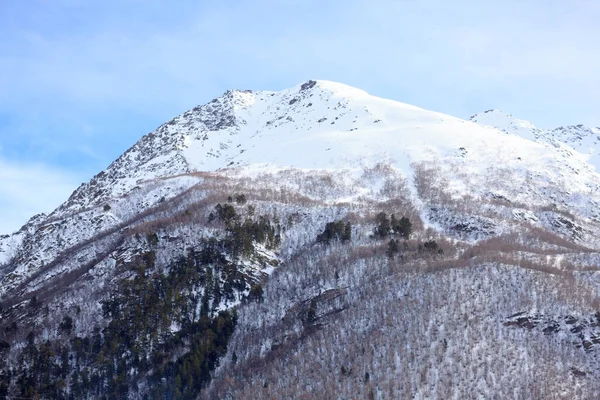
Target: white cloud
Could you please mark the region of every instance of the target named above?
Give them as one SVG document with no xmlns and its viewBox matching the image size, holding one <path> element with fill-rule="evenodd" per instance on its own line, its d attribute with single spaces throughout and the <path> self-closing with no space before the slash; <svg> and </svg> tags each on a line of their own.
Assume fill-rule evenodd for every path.
<svg viewBox="0 0 600 400">
<path fill-rule="evenodd" d="M 80 179 L 71 173 L 52 168 L 42 164 L 24 164 L 10 161 L 0 158 L 0 234 L 7 234 L 16 231 L 34 215 L 43 212 L 50 212 L 67 199 L 70 194 L 80 184 Z"/>
</svg>

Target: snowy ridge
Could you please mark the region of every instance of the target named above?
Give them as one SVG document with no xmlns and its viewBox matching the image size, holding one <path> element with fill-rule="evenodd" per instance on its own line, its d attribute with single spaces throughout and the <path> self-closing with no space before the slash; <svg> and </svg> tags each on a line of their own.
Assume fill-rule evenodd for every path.
<svg viewBox="0 0 600 400">
<path fill-rule="evenodd" d="M 472 121 L 485 126 L 490 126 L 509 134 L 519 136 L 531 141 L 538 141 L 543 137 L 544 131 L 541 129 L 536 127 L 529 121 L 518 119 L 497 109 L 491 109 L 479 114 L 474 115 L 469 119 Z"/>
<path fill-rule="evenodd" d="M 567 153 L 571 149 L 576 151 L 575 157 L 579 156 L 588 163 L 595 167 L 596 171 L 600 171 L 600 128 L 589 127 L 581 124 L 572 126 L 560 127 L 550 130 L 544 130 L 537 127 L 528 121 L 518 119 L 509 114 L 506 114 L 499 110 L 488 110 L 483 113 L 472 116 L 470 120 L 479 124 L 496 128 L 506 133 L 522 137 L 526 139 L 556 147 L 563 147 Z"/>
<path fill-rule="evenodd" d="M 582 125 L 574 125 L 576 126 L 559 127 L 549 132 L 548 135 L 561 142 L 566 144 L 585 156 L 587 162 L 595 166 L 596 171 L 600 171 L 600 127 L 593 128 Z"/>
</svg>

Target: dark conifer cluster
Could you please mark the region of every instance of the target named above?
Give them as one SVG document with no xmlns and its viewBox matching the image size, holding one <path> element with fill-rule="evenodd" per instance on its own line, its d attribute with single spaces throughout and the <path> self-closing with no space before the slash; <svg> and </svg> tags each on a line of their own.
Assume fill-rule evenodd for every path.
<svg viewBox="0 0 600 400">
<path fill-rule="evenodd" d="M 319 243 L 323 243 L 328 244 L 333 240 L 343 241 L 350 241 L 352 237 L 352 227 L 350 222 L 345 222 L 341 221 L 336 221 L 327 223 L 325 228 L 323 232 L 317 235 L 316 241 Z"/>
</svg>

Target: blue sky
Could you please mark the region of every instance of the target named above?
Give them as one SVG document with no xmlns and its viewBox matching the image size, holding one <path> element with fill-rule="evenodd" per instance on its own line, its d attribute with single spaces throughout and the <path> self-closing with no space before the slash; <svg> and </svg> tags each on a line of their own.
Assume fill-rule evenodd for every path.
<svg viewBox="0 0 600 400">
<path fill-rule="evenodd" d="M 596 0 L 479 0 L 363 0 L 198 1 L 120 0 L 0 0 L 0 234 L 17 229 L 33 214 L 54 209 L 82 182 L 101 170 L 144 135 L 172 117 L 231 88 L 281 90 L 312 78 L 338 81 L 365 89 L 370 93 L 465 118 L 477 112 L 496 107 L 544 128 L 577 123 L 600 126 L 600 27 L 600 3 Z"/>
</svg>

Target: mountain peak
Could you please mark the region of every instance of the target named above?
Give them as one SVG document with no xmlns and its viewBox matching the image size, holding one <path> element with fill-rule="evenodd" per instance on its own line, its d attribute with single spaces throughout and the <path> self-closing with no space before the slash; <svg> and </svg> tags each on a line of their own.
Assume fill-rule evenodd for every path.
<svg viewBox="0 0 600 400">
<path fill-rule="evenodd" d="M 537 165 L 536 157 L 541 157 L 542 146 L 535 142 L 542 131 L 529 122 L 517 119 L 498 110 L 491 110 L 470 119 L 475 122 L 497 128 L 489 130 L 457 118 L 398 102 L 373 96 L 362 90 L 341 83 L 324 80 L 308 80 L 291 88 L 276 92 L 268 91 L 231 90 L 205 104 L 186 111 L 147 135 L 91 181 L 81 186 L 61 208 L 58 213 L 73 212 L 83 208 L 100 206 L 133 190 L 142 182 L 168 177 L 254 164 L 273 165 L 306 169 L 351 169 L 389 161 L 410 175 L 410 163 L 468 153 L 471 162 L 485 163 L 499 156 L 507 166 L 526 157 Z M 499 131 L 515 134 L 530 141 L 503 134 Z"/>
<path fill-rule="evenodd" d="M 324 91 L 330 92 L 338 95 L 351 97 L 354 96 L 368 96 L 369 94 L 365 91 L 361 89 L 348 85 L 338 82 L 326 80 L 310 80 L 298 85 L 291 89 L 293 90 L 299 88 L 298 91 L 305 91 L 318 89 Z"/>
</svg>

